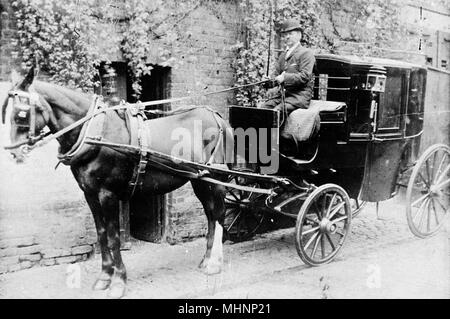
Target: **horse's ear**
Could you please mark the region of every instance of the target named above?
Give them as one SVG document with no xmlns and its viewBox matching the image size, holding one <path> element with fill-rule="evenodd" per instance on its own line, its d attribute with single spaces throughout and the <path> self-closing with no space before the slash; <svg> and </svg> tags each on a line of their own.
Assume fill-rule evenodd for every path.
<svg viewBox="0 0 450 319">
<path fill-rule="evenodd" d="M 21 89 L 26 90 L 32 83 L 34 79 L 35 73 L 35 66 L 33 65 L 29 70 L 23 81 L 20 85 Z"/>
<path fill-rule="evenodd" d="M 12 70 L 11 72 L 10 79 L 12 83 L 13 86 L 17 85 L 22 79 L 20 75 L 16 70 Z"/>
<path fill-rule="evenodd" d="M 6 113 L 7 107 L 9 103 L 9 97 L 7 97 L 4 101 L 1 109 L 2 119 L 2 124 L 5 124 L 6 120 Z"/>
</svg>

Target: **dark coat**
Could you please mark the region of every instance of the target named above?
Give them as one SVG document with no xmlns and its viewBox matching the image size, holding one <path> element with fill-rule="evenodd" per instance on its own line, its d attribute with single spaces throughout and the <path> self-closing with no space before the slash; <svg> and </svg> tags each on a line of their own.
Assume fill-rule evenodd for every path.
<svg viewBox="0 0 450 319">
<path fill-rule="evenodd" d="M 312 50 L 299 45 L 286 60 L 286 52 L 283 52 L 280 56 L 276 64 L 275 69 L 274 76 L 281 74 L 284 70 L 285 74 L 285 79 L 284 83 L 286 91 L 286 104 L 290 104 L 292 109 L 303 108 L 308 108 L 313 94 L 314 82 L 313 69 L 316 61 Z M 272 100 L 280 99 L 279 95 L 272 98 Z"/>
</svg>

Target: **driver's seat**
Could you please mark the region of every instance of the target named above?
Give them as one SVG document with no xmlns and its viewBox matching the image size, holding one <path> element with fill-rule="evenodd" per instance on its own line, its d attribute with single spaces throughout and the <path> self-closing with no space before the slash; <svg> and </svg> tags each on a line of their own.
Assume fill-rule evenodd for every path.
<svg viewBox="0 0 450 319">
<path fill-rule="evenodd" d="M 330 116 L 334 118 L 333 114 L 341 112 L 346 109 L 346 104 L 344 102 L 340 102 L 317 100 L 311 100 L 310 107 L 307 109 L 298 109 L 290 113 L 280 131 L 280 152 L 285 155 L 293 156 L 297 158 L 306 159 L 310 158 L 315 152 L 319 138 L 319 134 L 322 118 L 322 123 L 326 125 Z"/>
</svg>

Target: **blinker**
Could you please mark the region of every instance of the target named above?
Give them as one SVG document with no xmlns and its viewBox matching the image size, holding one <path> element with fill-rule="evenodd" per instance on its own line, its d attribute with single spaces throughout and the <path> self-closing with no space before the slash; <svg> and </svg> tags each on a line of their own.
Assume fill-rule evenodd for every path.
<svg viewBox="0 0 450 319">
<path fill-rule="evenodd" d="M 27 116 L 27 115 L 26 111 L 21 111 L 18 113 L 18 117 L 22 118 L 26 118 Z"/>
</svg>

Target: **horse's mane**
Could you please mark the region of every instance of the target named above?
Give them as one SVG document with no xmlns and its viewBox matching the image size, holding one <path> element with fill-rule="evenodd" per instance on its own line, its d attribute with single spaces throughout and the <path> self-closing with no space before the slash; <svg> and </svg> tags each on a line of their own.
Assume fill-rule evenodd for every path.
<svg viewBox="0 0 450 319">
<path fill-rule="evenodd" d="M 55 84 L 36 80 L 32 83 L 36 89 L 50 104 L 55 105 L 59 107 L 69 113 L 77 113 L 81 114 L 86 112 L 92 98 L 91 94 L 81 92 L 71 89 Z"/>
</svg>

